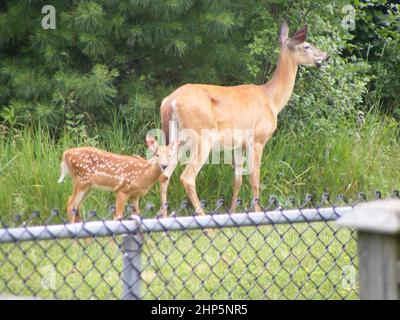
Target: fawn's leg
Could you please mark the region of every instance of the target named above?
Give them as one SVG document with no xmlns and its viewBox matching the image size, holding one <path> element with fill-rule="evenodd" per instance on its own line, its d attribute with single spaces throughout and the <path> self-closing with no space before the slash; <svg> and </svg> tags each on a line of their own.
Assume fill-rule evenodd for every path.
<svg viewBox="0 0 400 320">
<path fill-rule="evenodd" d="M 124 212 L 124 208 L 127 201 L 129 199 L 129 195 L 119 190 L 116 194 L 116 203 L 115 207 L 114 220 L 122 220 L 123 218 Z M 119 244 L 118 243 L 115 235 L 112 235 L 112 236 L 109 243 L 110 247 L 111 250 L 115 250 Z"/>
<path fill-rule="evenodd" d="M 84 184 L 74 183 L 73 188 L 73 192 L 70 198 L 69 199 L 67 206 L 67 212 L 69 216 L 70 223 L 74 223 L 82 221 L 81 220 L 79 209 L 80 205 L 90 192 L 91 187 L 90 184 Z M 72 214 L 74 209 L 76 210 L 76 214 Z"/>
<path fill-rule="evenodd" d="M 140 214 L 139 201 L 139 197 L 137 196 L 133 196 L 135 197 L 131 197 L 129 200 L 130 205 L 133 206 L 133 214 L 135 214 L 139 215 Z"/>
<path fill-rule="evenodd" d="M 178 158 L 171 163 L 169 165 L 167 171 L 161 175 L 159 179 L 160 187 L 160 191 L 161 205 L 159 213 L 162 217 L 166 218 L 168 213 L 167 202 L 167 196 L 168 188 L 170 181 L 170 179 L 172 175 L 178 164 Z"/>
<path fill-rule="evenodd" d="M 123 218 L 124 208 L 127 201 L 129 197 L 127 194 L 121 191 L 119 191 L 118 193 L 117 191 L 116 202 L 116 208 L 114 216 L 114 220 L 121 219 Z"/>
<path fill-rule="evenodd" d="M 166 218 L 168 213 L 167 202 L 167 193 L 170 180 L 170 178 L 166 177 L 163 175 L 161 175 L 159 179 L 160 186 L 161 206 L 159 214 L 160 215 L 164 218 Z"/>
</svg>

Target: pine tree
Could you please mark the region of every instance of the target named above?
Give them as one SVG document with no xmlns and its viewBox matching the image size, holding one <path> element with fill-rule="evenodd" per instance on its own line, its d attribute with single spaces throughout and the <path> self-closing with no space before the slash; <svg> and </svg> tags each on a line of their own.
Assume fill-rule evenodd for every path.
<svg viewBox="0 0 400 320">
<path fill-rule="evenodd" d="M 160 100 L 173 89 L 187 82 L 229 85 L 251 82 L 261 83 L 271 74 L 276 61 L 278 48 L 277 33 L 281 20 L 288 18 L 295 29 L 306 20 L 313 26 L 312 36 L 322 34 L 319 38 L 322 43 L 335 42 L 344 47 L 352 40 L 338 28 L 337 13 L 345 2 L 341 0 L 335 7 L 321 0 L 296 2 L 287 0 L 282 1 L 268 0 L 132 0 L 128 1 L 102 0 L 51 1 L 56 10 L 57 28 L 45 30 L 41 27 L 43 1 L 11 0 L 0 4 L 0 120 L 11 122 L 15 124 L 45 122 L 55 128 L 62 128 L 66 113 L 83 114 L 99 124 L 108 122 L 110 111 L 120 112 L 127 119 L 137 120 L 139 113 L 144 124 L 157 118 Z M 347 102 L 353 105 L 360 95 L 367 80 L 360 72 L 357 79 L 350 79 L 345 70 L 348 66 L 347 60 L 337 57 L 342 69 L 329 69 L 325 79 L 336 77 L 342 79 L 333 87 L 327 86 L 325 92 L 315 92 L 316 98 L 308 103 L 317 109 L 319 103 L 331 95 L 338 96 L 341 89 L 346 90 L 351 97 Z M 349 91 L 344 79 L 354 82 L 357 90 Z M 309 88 L 299 87 L 299 96 Z M 341 47 L 332 45 L 332 49 L 340 53 Z M 323 27 L 328 25 L 332 31 Z"/>
<path fill-rule="evenodd" d="M 146 106 L 154 109 L 166 87 L 188 81 L 223 83 L 225 79 L 238 77 L 245 69 L 234 70 L 228 66 L 238 63 L 225 63 L 229 60 L 238 61 L 241 49 L 235 45 L 234 33 L 242 27 L 235 1 L 212 1 L 176 0 L 158 1 L 135 0 L 131 1 L 77 1 L 67 4 L 63 1 L 55 1 L 53 4 L 57 11 L 57 30 L 45 30 L 40 27 L 42 1 L 10 1 L 3 8 L 0 18 L 1 33 L 0 38 L 1 51 L 0 80 L 0 105 L 11 107 L 20 119 L 26 120 L 45 119 L 57 127 L 65 112 L 72 110 L 76 113 L 90 113 L 99 121 L 106 120 L 106 108 L 130 109 L 137 94 L 148 96 Z M 157 92 L 151 88 L 161 88 Z"/>
</svg>

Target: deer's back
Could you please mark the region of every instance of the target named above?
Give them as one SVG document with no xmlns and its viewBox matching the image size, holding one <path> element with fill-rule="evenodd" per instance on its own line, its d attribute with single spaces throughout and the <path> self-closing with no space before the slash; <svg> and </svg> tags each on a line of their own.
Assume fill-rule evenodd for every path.
<svg viewBox="0 0 400 320">
<path fill-rule="evenodd" d="M 97 183 L 101 185 L 101 178 L 111 180 L 111 182 L 115 182 L 114 180 L 128 179 L 135 176 L 135 173 L 145 166 L 147 161 L 139 156 L 130 156 L 120 155 L 105 151 L 92 147 L 84 147 L 82 148 L 74 148 L 67 150 L 64 154 L 64 160 L 68 166 L 70 173 L 77 178 L 88 180 L 88 182 L 95 177 L 99 177 Z"/>
</svg>

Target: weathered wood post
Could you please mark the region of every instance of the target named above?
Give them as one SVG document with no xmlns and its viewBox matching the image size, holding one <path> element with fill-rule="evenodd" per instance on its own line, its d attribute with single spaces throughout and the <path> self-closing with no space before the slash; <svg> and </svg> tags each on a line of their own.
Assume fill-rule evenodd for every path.
<svg viewBox="0 0 400 320">
<path fill-rule="evenodd" d="M 367 300 L 395 300 L 400 299 L 400 200 L 380 200 L 361 204 L 356 206 L 353 211 L 343 216 L 336 221 L 338 225 L 356 229 L 358 233 L 358 247 L 359 269 L 360 291 L 360 298 Z"/>
</svg>

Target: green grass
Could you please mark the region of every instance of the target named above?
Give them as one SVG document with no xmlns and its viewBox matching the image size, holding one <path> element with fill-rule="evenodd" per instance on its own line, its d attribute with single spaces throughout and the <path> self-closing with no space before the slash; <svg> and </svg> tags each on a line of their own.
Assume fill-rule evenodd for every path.
<svg viewBox="0 0 400 320">
<path fill-rule="evenodd" d="M 358 298 L 357 289 L 346 287 L 343 274 L 348 266 L 357 266 L 354 234 L 347 230 L 339 230 L 331 223 L 311 223 L 305 224 L 236 228 L 216 230 L 207 237 L 200 231 L 145 234 L 142 259 L 144 268 L 142 274 L 144 299 L 291 299 L 354 299 Z M 117 247 L 112 245 L 109 238 L 94 239 L 89 242 L 66 240 L 25 243 L 18 245 L 1 245 L 0 250 L 0 292 L 8 294 L 29 296 L 34 295 L 42 298 L 81 299 L 112 299 L 121 297 L 122 289 L 119 276 L 122 265 L 121 255 Z M 56 273 L 53 289 L 46 287 L 48 276 L 54 266 Z"/>
<path fill-rule="evenodd" d="M 190 299 L 211 298 L 272 298 L 357 298 L 357 292 L 343 287 L 343 267 L 355 266 L 355 242 L 348 231 L 328 227 L 322 223 L 256 227 L 216 231 L 210 241 L 201 231 L 158 233 L 145 237 L 143 278 L 145 298 L 150 299 L 157 297 Z M 265 148 L 261 171 L 261 200 L 265 203 L 272 194 L 282 201 L 292 195 L 299 204 L 307 193 L 320 194 L 327 190 L 333 195 L 343 194 L 353 200 L 360 190 L 370 194 L 377 190 L 387 194 L 396 189 L 400 189 L 399 132 L 398 123 L 371 112 L 366 117 L 366 121 L 361 127 L 351 120 L 300 130 L 290 130 L 285 127 L 280 128 Z M 45 298 L 116 298 L 121 296 L 120 273 L 122 261 L 118 248 L 108 246 L 110 239 L 104 238 L 89 242 L 65 240 L 0 246 L 0 292 L 21 295 L 35 295 Z M 115 124 L 107 132 L 89 140 L 66 134 L 54 141 L 45 130 L 24 130 L 0 139 L 0 220 L 8 223 L 15 213 L 23 214 L 23 220 L 34 210 L 40 210 L 45 220 L 53 207 L 64 209 L 71 190 L 70 180 L 57 185 L 61 155 L 66 148 L 89 143 L 117 153 L 138 153 L 144 155 L 143 134 L 138 135 L 123 126 Z M 212 204 L 221 197 L 230 200 L 232 189 L 232 168 L 227 165 L 206 165 L 198 176 L 197 187 L 200 197 Z M 106 216 L 106 209 L 115 199 L 110 193 L 94 192 L 84 204 L 83 211 L 96 210 L 100 216 Z M 178 167 L 170 186 L 169 199 L 174 209 L 186 196 L 178 180 L 183 167 Z M 44 288 L 42 279 L 52 265 L 57 269 L 56 292 Z M 251 198 L 250 185 L 245 177 L 240 196 L 247 206 Z M 148 201 L 159 204 L 157 185 L 142 201 L 141 205 Z M 148 217 L 155 213 L 143 212 Z"/>
<path fill-rule="evenodd" d="M 262 202 L 266 203 L 272 194 L 282 201 L 292 195 L 299 204 L 307 193 L 313 193 L 318 196 L 327 191 L 334 195 L 343 194 L 348 198 L 355 198 L 358 191 L 362 191 L 371 194 L 377 189 L 386 194 L 400 188 L 399 133 L 398 123 L 372 113 L 366 115 L 366 123 L 360 127 L 352 120 L 329 124 L 329 129 L 307 129 L 294 131 L 283 128 L 279 129 L 265 148 L 262 164 L 260 185 Z M 45 219 L 53 208 L 64 210 L 71 191 L 71 182 L 67 178 L 63 184 L 57 184 L 59 173 L 59 165 L 63 151 L 67 148 L 78 145 L 87 145 L 87 140 L 77 138 L 70 134 L 65 134 L 55 142 L 46 131 L 26 129 L 14 136 L 0 137 L 0 217 L 3 221 L 10 219 L 14 213 L 28 214 L 34 210 L 40 210 Z M 232 192 L 233 170 L 231 165 L 205 165 L 197 178 L 197 188 L 200 198 L 207 199 L 211 206 L 218 198 L 225 198 L 229 204 Z M 102 134 L 95 144 L 110 151 L 124 154 L 137 153 L 144 155 L 145 151 L 142 139 L 125 127 L 114 124 L 113 128 Z M 104 216 L 109 205 L 114 202 L 114 195 L 96 190 L 84 203 L 83 212 L 94 210 Z M 186 195 L 179 181 L 179 176 L 184 166 L 179 166 L 173 175 L 168 196 L 172 207 L 177 208 Z M 252 200 L 251 189 L 246 175 L 240 194 L 246 206 Z M 157 184 L 141 202 L 141 208 L 149 201 L 159 205 L 159 194 Z"/>
</svg>

